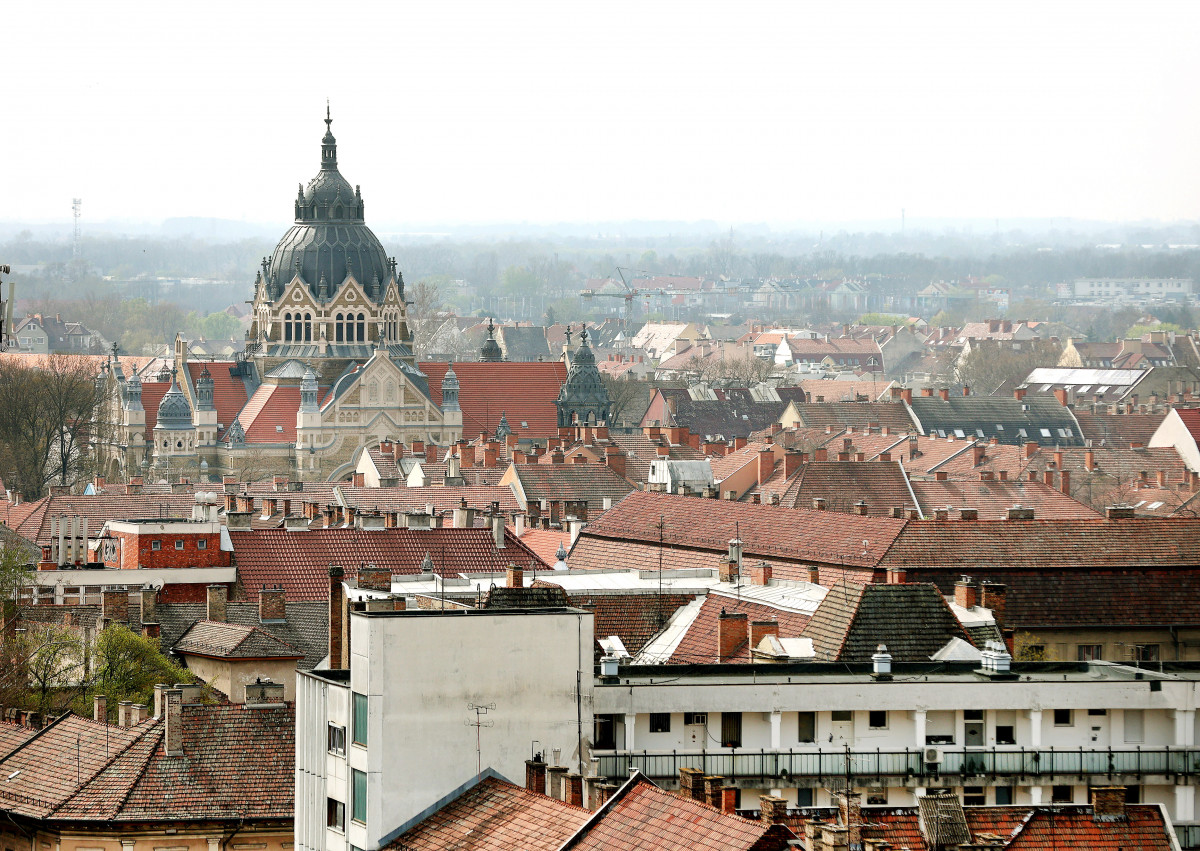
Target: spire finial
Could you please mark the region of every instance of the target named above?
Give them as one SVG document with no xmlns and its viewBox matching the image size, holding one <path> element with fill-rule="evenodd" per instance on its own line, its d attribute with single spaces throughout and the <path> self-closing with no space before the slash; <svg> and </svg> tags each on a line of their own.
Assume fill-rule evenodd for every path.
<svg viewBox="0 0 1200 851">
<path fill-rule="evenodd" d="M 328 97 L 327 100 L 327 116 L 325 122 L 327 125 L 327 130 L 331 130 L 331 123 L 330 102 Z"/>
</svg>

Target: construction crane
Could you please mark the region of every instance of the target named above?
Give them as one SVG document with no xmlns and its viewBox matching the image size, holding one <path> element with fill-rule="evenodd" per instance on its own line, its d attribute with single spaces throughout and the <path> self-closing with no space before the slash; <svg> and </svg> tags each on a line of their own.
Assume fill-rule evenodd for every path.
<svg viewBox="0 0 1200 851">
<path fill-rule="evenodd" d="M 580 296 L 584 298 L 605 297 L 625 299 L 624 312 L 622 327 L 626 340 L 630 339 L 632 335 L 632 319 L 633 301 L 642 291 L 630 285 L 624 274 L 625 270 L 634 273 L 650 275 L 651 273 L 618 266 L 614 268 L 619 276 L 624 292 L 598 292 L 588 289 L 581 290 Z"/>
</svg>

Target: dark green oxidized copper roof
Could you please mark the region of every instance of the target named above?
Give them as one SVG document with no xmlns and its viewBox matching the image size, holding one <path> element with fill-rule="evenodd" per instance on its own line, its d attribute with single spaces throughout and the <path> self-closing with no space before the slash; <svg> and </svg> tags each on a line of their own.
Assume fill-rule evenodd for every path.
<svg viewBox="0 0 1200 851">
<path fill-rule="evenodd" d="M 269 284 L 275 293 L 289 282 L 298 271 L 315 296 L 330 298 L 348 275 L 352 274 L 371 295 L 374 283 L 385 284 L 391 276 L 392 267 L 379 240 L 365 224 L 363 201 L 358 187 L 354 187 L 337 171 L 336 142 L 330 130 L 331 119 L 326 114 L 327 131 L 322 141 L 321 169 L 307 186 L 299 191 L 295 200 L 295 223 L 281 239 L 271 257 L 268 272 Z"/>
</svg>

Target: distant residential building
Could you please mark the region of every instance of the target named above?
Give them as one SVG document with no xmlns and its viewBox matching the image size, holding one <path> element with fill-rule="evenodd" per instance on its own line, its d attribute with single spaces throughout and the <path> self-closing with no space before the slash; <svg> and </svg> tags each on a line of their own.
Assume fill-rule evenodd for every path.
<svg viewBox="0 0 1200 851">
<path fill-rule="evenodd" d="M 1123 304 L 1142 304 L 1158 301 L 1185 301 L 1190 299 L 1194 292 L 1194 281 L 1189 278 L 1082 278 L 1075 281 L 1057 284 L 1056 289 L 1059 298 L 1100 303 Z"/>
<path fill-rule="evenodd" d="M 99 354 L 105 351 L 109 344 L 102 335 L 89 329 L 80 322 L 64 321 L 60 314 L 49 316 L 34 314 L 14 321 L 13 335 L 20 351 L 38 354 L 59 353 L 82 354 Z"/>
</svg>

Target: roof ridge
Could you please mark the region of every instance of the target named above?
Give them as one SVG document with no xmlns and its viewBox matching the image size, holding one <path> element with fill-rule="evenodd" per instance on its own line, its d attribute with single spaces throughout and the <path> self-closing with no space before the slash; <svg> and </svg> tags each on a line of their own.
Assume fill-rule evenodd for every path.
<svg viewBox="0 0 1200 851">
<path fill-rule="evenodd" d="M 158 721 L 152 721 L 146 730 L 128 742 L 125 747 L 121 748 L 102 764 L 84 781 L 78 784 L 74 792 L 55 807 L 51 808 L 48 815 L 57 812 L 78 795 L 115 762 L 120 757 L 136 744 L 142 741 L 149 732 L 157 726 Z M 83 716 L 73 716 L 85 721 L 93 721 Z M 107 722 L 97 722 L 92 723 L 108 725 Z"/>
<path fill-rule="evenodd" d="M 157 719 L 151 719 L 151 724 L 141 736 L 130 741 L 127 747 L 115 754 L 87 781 L 79 786 L 76 791 L 51 812 L 52 814 L 64 808 L 84 791 L 121 757 L 135 746 L 145 742 L 150 738 L 149 734 L 154 731 L 153 742 L 137 770 L 132 776 L 123 793 L 112 808 L 105 814 L 107 818 L 119 812 L 127 802 L 139 780 L 144 777 L 146 766 L 154 755 L 158 745 L 164 734 L 164 725 L 159 723 Z"/>
</svg>

